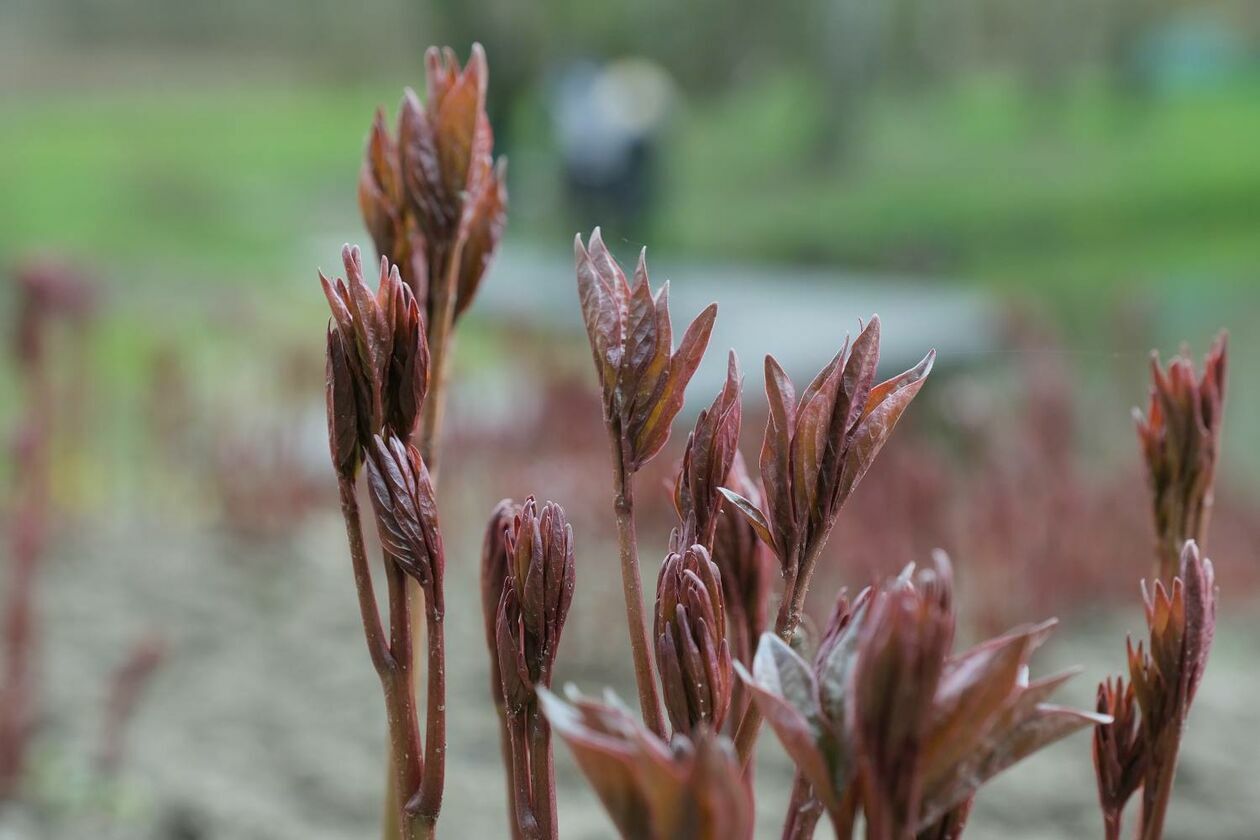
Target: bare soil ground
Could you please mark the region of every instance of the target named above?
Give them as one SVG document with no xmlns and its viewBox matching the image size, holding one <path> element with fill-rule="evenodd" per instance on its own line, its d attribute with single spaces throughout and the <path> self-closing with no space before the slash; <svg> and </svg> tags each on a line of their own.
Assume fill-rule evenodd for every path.
<svg viewBox="0 0 1260 840">
<path fill-rule="evenodd" d="M 276 544 L 245 543 L 210 529 L 190 529 L 165 522 L 96 525 L 63 537 L 42 578 L 40 606 L 47 628 L 42 655 L 43 719 L 24 804 L 0 812 L 0 840 L 60 840 L 90 836 L 99 840 L 333 840 L 375 837 L 382 780 L 383 722 L 379 691 L 363 649 L 339 519 L 321 515 L 292 541 Z M 1192 718 L 1168 832 L 1170 838 L 1255 838 L 1260 817 L 1254 769 L 1260 766 L 1259 622 L 1254 614 L 1224 615 L 1216 650 Z M 451 747 L 441 833 L 447 837 L 505 837 L 502 778 L 476 594 L 477 524 L 456 522 L 448 574 Z M 1100 837 L 1087 735 L 1080 735 L 1008 772 L 979 796 L 968 838 Z M 578 595 L 562 646 L 560 678 L 594 693 L 608 683 L 632 698 L 611 546 L 584 546 L 579 558 Z M 165 635 L 172 650 L 138 710 L 120 775 L 104 783 L 90 771 L 108 674 L 137 636 L 154 629 Z M 1079 663 L 1085 671 L 1065 699 L 1088 705 L 1097 680 L 1123 663 L 1123 632 L 1141 627 L 1137 609 L 1063 630 L 1040 657 L 1039 672 Z M 561 834 L 575 840 L 612 837 L 614 832 L 562 746 L 557 745 Z M 789 764 L 771 734 L 762 738 L 758 775 L 759 837 L 776 837 L 791 778 Z"/>
</svg>

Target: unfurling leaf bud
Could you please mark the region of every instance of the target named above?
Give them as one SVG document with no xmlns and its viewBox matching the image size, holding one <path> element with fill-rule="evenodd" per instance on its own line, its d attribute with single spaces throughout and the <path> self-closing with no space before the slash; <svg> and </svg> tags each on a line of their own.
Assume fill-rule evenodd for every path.
<svg viewBox="0 0 1260 840">
<path fill-rule="evenodd" d="M 703 726 L 690 736 L 676 734 L 669 745 L 659 739 L 613 697 L 602 703 L 571 694 L 568 703 L 545 689 L 538 690 L 542 708 L 552 727 L 570 747 L 576 762 L 600 798 L 621 837 L 642 840 L 751 840 L 754 826 L 752 795 L 729 741 Z"/>
<path fill-rule="evenodd" d="M 1205 669 L 1214 635 L 1216 600 L 1214 573 L 1211 561 L 1202 557 L 1194 541 L 1187 541 L 1182 552 L 1180 573 L 1168 587 L 1158 579 L 1150 590 L 1143 583 L 1143 597 L 1149 634 L 1149 649 L 1129 647 L 1130 677 L 1133 690 L 1142 713 L 1143 727 L 1152 743 L 1157 740 L 1160 733 L 1181 727 L 1186 718 Z"/>
<path fill-rule="evenodd" d="M 1223 331 L 1206 357 L 1202 376 L 1196 379 L 1193 363 L 1186 352 L 1173 358 L 1165 372 L 1156 353 L 1151 360 L 1152 383 L 1146 416 L 1134 409 L 1138 435 L 1147 469 L 1157 538 L 1158 577 L 1167 582 L 1178 572 L 1183 544 L 1192 539 L 1201 546 L 1205 544 L 1213 498 L 1213 485 L 1220 444 L 1226 380 L 1227 336 Z"/>
<path fill-rule="evenodd" d="M 1195 542 L 1188 539 L 1181 550 L 1179 574 L 1168 584 L 1158 578 L 1149 590 L 1144 580 L 1142 590 L 1148 629 L 1148 643 L 1126 641 L 1130 683 L 1126 691 L 1122 678 L 1099 685 L 1098 709 L 1114 719 L 1096 727 L 1094 737 L 1094 761 L 1100 800 L 1108 837 L 1120 837 L 1120 820 L 1124 805 L 1138 787 L 1142 787 L 1141 837 L 1161 837 L 1184 726 L 1209 656 L 1215 628 L 1216 591 L 1212 561 L 1202 558 Z"/>
<path fill-rule="evenodd" d="M 378 436 L 375 440 L 375 447 L 367 462 L 368 484 L 382 544 L 389 558 L 420 584 L 431 596 L 440 594 L 444 568 L 444 554 L 433 487 L 427 470 L 417 449 L 393 435 L 387 442 Z"/>
<path fill-rule="evenodd" d="M 480 580 L 483 616 L 487 642 L 497 669 L 497 658 L 494 654 L 497 648 L 496 633 L 498 609 L 508 574 L 508 557 L 505 545 L 505 535 L 512 528 L 514 519 L 520 514 L 521 506 L 510 499 L 503 499 L 493 509 L 486 530 L 483 542 Z"/>
<path fill-rule="evenodd" d="M 930 372 L 935 355 L 933 350 L 916 366 L 880 384 L 873 383 L 879 359 L 880 321 L 876 315 L 818 374 L 798 400 L 791 379 L 773 357 L 766 356 L 765 373 L 769 413 L 760 459 L 761 475 L 767 499 L 765 512 L 731 488 L 723 488 L 724 495 L 748 519 L 759 535 L 777 554 L 788 589 L 784 603 L 800 606 L 816 561 L 841 507 L 863 477 Z"/>
<path fill-rule="evenodd" d="M 845 797 L 857 796 L 871 837 L 948 836 L 964 822 L 973 795 L 984 782 L 1021 759 L 1083 727 L 1112 720 L 1108 716 L 1054 706 L 1043 702 L 1071 673 L 1028 682 L 1027 665 L 1030 655 L 1047 636 L 1053 622 L 1018 629 L 957 654 L 949 655 L 954 625 L 951 576 L 947 559 L 938 553 L 933 566 L 915 574 L 912 568 L 873 592 L 863 592 L 851 607 L 839 598 L 812 667 L 774 634 L 764 635 L 751 672 L 738 668 L 756 702 L 839 829 L 842 824 L 851 828 L 852 811 L 844 812 Z"/>
<path fill-rule="evenodd" d="M 726 640 L 726 621 L 720 573 L 704 548 L 697 544 L 668 556 L 662 566 L 658 583 L 655 623 L 656 651 L 666 709 L 675 732 L 690 734 L 703 725 L 716 731 L 721 727 L 730 703 L 732 682 L 730 651 Z"/>
<path fill-rule="evenodd" d="M 397 144 L 387 127 L 385 112 L 379 107 L 375 113 L 359 180 L 359 204 L 364 221 L 379 254 L 399 266 L 403 281 L 414 292 L 427 286 L 427 266 L 424 260 L 423 239 L 404 205 Z"/>
<path fill-rule="evenodd" d="M 847 343 L 797 400 L 791 381 L 772 356 L 766 359 L 766 389 L 770 404 L 770 416 L 761 455 L 761 465 L 776 548 L 783 558 L 798 549 L 807 552 L 827 536 L 836 513 L 869 467 L 901 415 L 920 388 L 931 369 L 934 353 L 930 353 L 916 367 L 879 385 L 873 384 L 879 356 L 880 320 L 874 316 L 851 344 Z"/>
<path fill-rule="evenodd" d="M 547 501 L 540 510 L 531 495 L 521 507 L 503 537 L 507 570 L 497 612 L 496 641 L 504 696 L 509 710 L 518 710 L 528 702 L 538 686 L 549 686 L 559 642 L 573 594 L 575 578 L 573 534 L 559 505 Z"/>
<path fill-rule="evenodd" d="M 462 70 L 453 51 L 431 48 L 426 54 L 426 100 L 422 105 L 415 93 L 408 89 L 400 106 L 397 137 L 390 135 L 383 113 L 378 110 L 370 133 L 359 182 L 359 200 L 362 214 L 379 252 L 399 265 L 405 282 L 420 302 L 427 323 L 432 325 L 440 299 L 453 297 L 452 318 L 457 318 L 471 302 L 500 240 L 505 221 L 507 199 L 504 162 L 492 160 L 493 134 L 484 108 L 488 73 L 483 48 L 475 44 L 468 62 Z"/>
<path fill-rule="evenodd" d="M 772 586 L 771 576 L 773 561 L 749 520 L 736 510 L 733 503 L 724 499 L 717 521 L 711 557 L 719 569 L 728 619 L 728 631 L 733 657 L 746 665 L 751 665 L 753 649 L 766 624 L 768 604 Z M 725 484 L 756 505 L 760 505 L 760 495 L 747 473 L 743 460 L 737 450 Z"/>
<path fill-rule="evenodd" d="M 375 435 L 409 437 L 414 430 L 427 389 L 429 361 L 425 335 L 414 298 L 399 278 L 398 271 L 382 258 L 378 290 L 373 294 L 364 282 L 360 251 L 347 245 L 341 251 L 347 278 L 330 281 L 321 272 L 320 279 L 332 313 L 327 342 L 326 393 L 331 457 L 339 474 L 352 479 L 366 454 L 372 450 Z"/>
<path fill-rule="evenodd" d="M 1141 736 L 1139 711 L 1133 685 L 1125 683 L 1122 677 L 1102 681 L 1098 687 L 1096 711 L 1111 718 L 1111 723 L 1101 723 L 1095 726 L 1093 740 L 1093 758 L 1097 781 L 1100 804 L 1111 833 L 1118 834 L 1120 819 L 1126 804 L 1142 784 L 1149 757 L 1145 741 Z"/>
<path fill-rule="evenodd" d="M 361 401 L 356 398 L 356 382 L 338 332 L 331 325 L 327 332 L 326 367 L 326 406 L 330 453 L 337 473 L 343 476 L 353 476 L 356 472 L 363 453 L 360 437 L 360 428 L 370 428 L 371 419 L 359 417 Z"/>
<path fill-rule="evenodd" d="M 716 314 L 716 303 L 706 308 L 686 330 L 675 352 L 673 348 L 667 284 L 654 296 L 649 285 L 644 253 L 640 255 L 632 287 L 609 252 L 597 227 L 590 236 L 589 251 L 578 236 L 575 241 L 577 281 L 582 311 L 603 393 L 605 420 L 618 436 L 627 472 L 634 473 L 661 449 L 667 441 L 673 421 L 683 405 L 685 389 L 703 356 Z"/>
<path fill-rule="evenodd" d="M 857 636 L 858 654 L 850 703 L 852 726 L 862 780 L 864 812 L 872 823 L 894 827 L 888 838 L 913 835 L 923 799 L 921 766 L 925 735 L 933 715 L 933 701 L 953 636 L 953 621 L 948 566 L 925 570 L 914 581 L 906 574 L 874 597 Z"/>
<path fill-rule="evenodd" d="M 729 355 L 727 377 L 723 389 L 708 408 L 701 411 L 689 436 L 681 467 L 675 483 L 674 504 L 681 520 L 687 522 L 694 519 L 697 542 L 712 550 L 723 498 L 719 488 L 726 485 L 736 456 L 742 415 L 740 396 L 741 379 L 737 357 L 732 349 Z"/>
</svg>

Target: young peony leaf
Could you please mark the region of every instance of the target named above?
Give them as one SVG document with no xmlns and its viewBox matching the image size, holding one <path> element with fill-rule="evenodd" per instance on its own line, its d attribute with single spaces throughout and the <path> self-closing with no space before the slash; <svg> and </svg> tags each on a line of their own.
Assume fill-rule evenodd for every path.
<svg viewBox="0 0 1260 840">
<path fill-rule="evenodd" d="M 795 411 L 795 393 L 791 380 L 772 355 L 765 358 L 765 387 L 769 410 L 759 465 L 766 494 L 767 510 L 775 539 L 766 541 L 778 554 L 782 564 L 795 549 L 797 534 L 791 491 L 791 437 L 796 424 Z"/>
<path fill-rule="evenodd" d="M 936 351 L 931 351 L 918 365 L 902 374 L 887 381 L 872 389 L 865 408 L 852 433 L 850 453 L 847 457 L 838 483 L 833 505 L 837 507 L 850 495 L 872 464 L 880 450 L 891 434 L 902 414 L 921 388 L 924 381 L 931 371 Z"/>
<path fill-rule="evenodd" d="M 774 550 L 776 546 L 775 539 L 771 531 L 771 527 L 764 515 L 751 501 L 726 487 L 720 487 L 719 491 L 725 499 L 733 505 L 747 520 L 753 527 L 758 537 L 769 547 Z"/>
</svg>

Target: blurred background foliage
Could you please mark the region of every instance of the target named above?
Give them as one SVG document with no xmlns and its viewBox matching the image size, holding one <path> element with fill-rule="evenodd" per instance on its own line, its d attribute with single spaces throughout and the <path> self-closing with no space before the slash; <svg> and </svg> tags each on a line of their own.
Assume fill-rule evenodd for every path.
<svg viewBox="0 0 1260 840">
<path fill-rule="evenodd" d="M 364 241 L 353 186 L 370 115 L 378 104 L 392 113 L 404 85 L 422 87 L 424 44 L 484 42 L 492 64 L 489 104 L 500 150 L 510 158 L 509 252 L 523 246 L 554 254 L 559 272 L 572 234 L 602 222 L 627 254 L 649 242 L 656 257 L 762 265 L 767 291 L 793 266 L 829 267 L 839 282 L 854 272 L 975 289 L 1048 318 L 1061 349 L 1072 343 L 1088 376 L 1091 353 L 1131 355 L 1189 338 L 1201 347 L 1222 323 L 1234 327 L 1236 357 L 1256 357 L 1249 336 L 1260 312 L 1260 12 L 1247 1 L 1075 0 L 1032 4 L 1014 0 L 821 0 L 811 3 L 452 0 L 418 4 L 402 0 L 170 3 L 157 0 L 7 0 L 0 19 L 0 262 L 49 251 L 91 267 L 111 292 L 98 343 L 106 392 L 139 385 L 150 373 L 145 358 L 169 354 L 229 391 L 243 377 L 262 337 L 281 351 L 306 344 L 320 307 L 311 267 L 332 265 L 340 241 Z M 609 130 L 566 116 L 567 91 L 611 66 L 632 82 Z M 594 198 L 573 186 L 573 151 L 607 147 L 613 160 L 639 155 Z M 1245 391 L 1234 399 L 1246 420 L 1260 414 Z M 1239 447 L 1241 458 L 1260 468 L 1254 447 Z M 464 362 L 490 356 L 466 345 Z M 500 276 L 512 279 L 511 260 L 500 260 Z M 1117 321 L 1138 325 L 1119 336 Z"/>
<path fill-rule="evenodd" d="M 633 237 L 691 255 L 917 271 L 1039 290 L 1169 280 L 1245 283 L 1254 281 L 1260 164 L 1254 139 L 1260 126 L 1260 13 L 1248 2 L 966 0 L 773 4 L 754 2 L 554 2 L 366 0 L 350 9 L 336 2 L 173 4 L 152 0 L 9 0 L 3 13 L 2 252 L 42 245 L 133 264 L 196 262 L 203 271 L 239 275 L 241 266 L 288 267 L 297 242 L 334 230 L 354 231 L 350 187 L 371 107 L 396 104 L 402 84 L 421 84 L 421 44 L 484 42 L 492 59 L 490 104 L 500 147 L 513 160 L 513 236 L 560 238 L 592 222 L 565 212 L 549 110 L 558 76 L 576 62 L 632 58 L 651 63 L 671 85 L 673 109 L 660 134 L 655 199 Z"/>
</svg>

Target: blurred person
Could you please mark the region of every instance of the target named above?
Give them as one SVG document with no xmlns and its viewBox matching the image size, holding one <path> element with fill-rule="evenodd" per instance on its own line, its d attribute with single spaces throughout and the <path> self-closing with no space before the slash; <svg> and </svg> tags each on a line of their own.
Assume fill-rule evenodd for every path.
<svg viewBox="0 0 1260 840">
<path fill-rule="evenodd" d="M 662 66 L 641 58 L 627 58 L 601 65 L 589 62 L 574 63 L 559 73 L 550 96 L 552 121 L 562 161 L 565 195 L 569 210 L 575 219 L 594 219 L 609 227 L 638 237 L 655 200 L 660 146 L 674 99 L 674 84 Z"/>
</svg>

